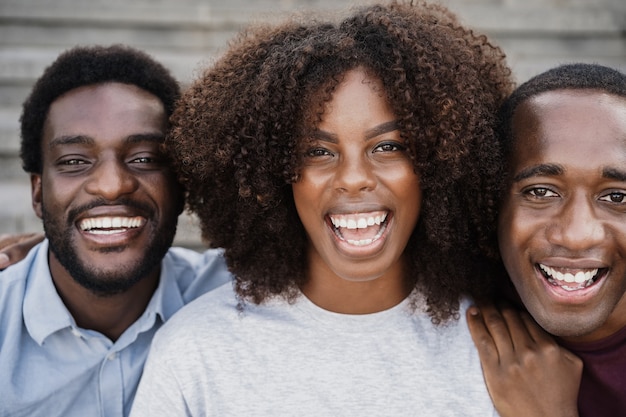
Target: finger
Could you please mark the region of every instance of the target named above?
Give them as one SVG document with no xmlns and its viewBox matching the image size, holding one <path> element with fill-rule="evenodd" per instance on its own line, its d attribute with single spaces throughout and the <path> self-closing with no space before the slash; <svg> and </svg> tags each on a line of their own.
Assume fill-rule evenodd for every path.
<svg viewBox="0 0 626 417">
<path fill-rule="evenodd" d="M 18 262 L 24 258 L 33 247 L 44 239 L 44 233 L 28 233 L 30 234 L 14 235 L 3 235 L 0 244 L 0 269 L 4 269 L 9 266 Z"/>
<path fill-rule="evenodd" d="M 0 253 L 0 270 L 2 270 L 11 265 L 10 259 L 8 255 L 5 253 Z"/>
<path fill-rule="evenodd" d="M 488 331 L 492 338 L 501 361 L 507 361 L 514 353 L 514 347 L 507 321 L 505 319 L 499 309 L 492 305 L 481 305 L 480 309 L 483 320 Z"/>
<path fill-rule="evenodd" d="M 542 342 L 548 340 L 554 340 L 552 336 L 548 333 L 540 326 L 536 322 L 527 311 L 520 312 L 520 317 L 532 338 L 538 342 Z"/>
<path fill-rule="evenodd" d="M 0 234 L 0 250 L 10 245 L 17 243 L 22 236 L 23 238 L 23 235 L 6 234 Z"/>
<path fill-rule="evenodd" d="M 517 352 L 522 352 L 530 349 L 534 349 L 537 341 L 530 332 L 528 327 L 533 323 L 527 323 L 524 319 L 521 312 L 518 310 L 510 307 L 506 307 L 502 309 L 501 313 L 508 327 L 514 350 Z M 538 332 L 543 331 L 535 323 L 532 329 Z"/>
<path fill-rule="evenodd" d="M 551 345 L 558 346 L 562 356 L 582 370 L 583 364 L 582 360 L 577 356 L 558 344 L 552 335 L 547 332 L 540 326 L 536 322 L 527 312 L 521 312 L 520 316 L 526 326 L 531 337 L 536 341 L 538 345 Z"/>
<path fill-rule="evenodd" d="M 475 306 L 471 306 L 466 313 L 469 330 L 473 341 L 477 349 L 481 362 L 483 366 L 499 362 L 498 353 L 494 341 L 483 320 L 483 317 L 479 308 Z"/>
</svg>

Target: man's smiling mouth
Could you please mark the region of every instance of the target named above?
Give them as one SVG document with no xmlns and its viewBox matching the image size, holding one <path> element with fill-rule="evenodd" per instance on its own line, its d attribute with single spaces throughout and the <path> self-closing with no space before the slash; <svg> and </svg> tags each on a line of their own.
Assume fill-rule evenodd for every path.
<svg viewBox="0 0 626 417">
<path fill-rule="evenodd" d="M 95 217 L 82 219 L 79 223 L 79 227 L 82 231 L 95 234 L 104 234 L 102 235 L 111 234 L 122 233 L 130 229 L 138 228 L 144 225 L 146 221 L 146 219 L 140 216 L 130 217 L 114 216 L 116 217 Z"/>
<path fill-rule="evenodd" d="M 608 270 L 607 268 L 602 268 L 580 269 L 574 270 L 565 268 L 560 270 L 556 268 L 541 264 L 538 264 L 538 268 L 551 285 L 558 286 L 567 291 L 575 291 L 584 289 L 592 285 L 601 277 L 605 275 Z"/>
<path fill-rule="evenodd" d="M 387 226 L 387 212 L 377 211 L 378 212 L 347 214 L 338 214 L 328 215 L 333 226 L 333 230 L 338 238 L 354 246 L 366 246 L 371 244 L 380 238 L 383 234 Z"/>
</svg>

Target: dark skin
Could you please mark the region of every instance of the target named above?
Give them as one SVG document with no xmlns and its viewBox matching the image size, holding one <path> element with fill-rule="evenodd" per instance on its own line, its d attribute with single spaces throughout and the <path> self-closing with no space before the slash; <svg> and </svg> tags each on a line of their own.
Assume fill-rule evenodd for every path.
<svg viewBox="0 0 626 417">
<path fill-rule="evenodd" d="M 557 416 L 568 417 L 578 417 L 577 398 L 583 366 L 582 361 L 576 356 L 563 348 L 526 313 L 508 306 L 499 309 L 492 305 L 469 308 L 467 314 L 468 325 L 479 354 L 487 387 L 496 408 L 502 417 L 526 416 L 549 417 Z"/>
<path fill-rule="evenodd" d="M 117 83 L 88 86 L 69 91 L 54 102 L 50 108 L 43 135 L 43 168 L 41 174 L 31 174 L 32 201 L 35 213 L 43 219 L 50 238 L 49 267 L 57 292 L 80 327 L 98 331 L 114 341 L 143 313 L 159 282 L 160 262 L 146 261 L 147 253 L 163 230 L 171 230 L 180 211 L 175 180 L 160 155 L 160 144 L 166 128 L 166 116 L 161 102 L 154 96 L 136 87 Z M 69 253 L 79 270 L 61 261 L 59 255 Z M 17 245 L 32 243 L 40 237 L 36 235 Z M 77 275 L 83 275 L 88 284 L 82 283 Z M 139 268 L 142 262 L 148 262 L 148 268 Z M 131 276 L 135 277 L 132 282 L 124 283 Z"/>
<path fill-rule="evenodd" d="M 512 127 L 516 146 L 509 164 L 511 182 L 504 199 L 499 222 L 499 245 L 507 269 L 522 301 L 541 327 L 528 314 L 506 309 L 500 312 L 492 307 L 482 307 L 480 316 L 475 309 L 467 318 L 481 358 L 486 381 L 498 410 L 519 410 L 525 403 L 535 408 L 524 415 L 579 415 L 576 407 L 582 367 L 581 360 L 558 345 L 543 329 L 566 340 L 584 342 L 601 340 L 624 327 L 625 249 L 624 232 L 624 175 L 616 175 L 623 170 L 624 141 L 626 105 L 623 99 L 597 90 L 573 90 L 546 91 L 521 103 L 514 114 Z M 599 271 L 592 282 L 572 281 L 572 276 Z M 551 401 L 531 401 L 545 396 Z"/>
<path fill-rule="evenodd" d="M 25 257 L 29 250 L 44 239 L 45 235 L 42 233 L 27 233 L 15 235 L 7 234 L 0 235 L 0 270 L 2 270 L 13 264 L 17 263 Z"/>
</svg>

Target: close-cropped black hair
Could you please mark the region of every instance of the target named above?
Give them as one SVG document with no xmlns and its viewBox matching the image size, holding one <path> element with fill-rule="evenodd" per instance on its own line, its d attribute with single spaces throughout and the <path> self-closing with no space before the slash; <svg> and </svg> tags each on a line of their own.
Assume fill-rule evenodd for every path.
<svg viewBox="0 0 626 417">
<path fill-rule="evenodd" d="M 307 235 L 295 209 L 291 183 L 297 181 L 302 164 L 303 132 L 315 127 L 346 72 L 360 67 L 382 84 L 382 92 L 396 116 L 399 129 L 420 180 L 422 203 L 419 220 L 405 251 L 409 266 L 406 279 L 425 295 L 434 321 L 449 319 L 457 313 L 460 294 L 483 296 L 491 291 L 492 280 L 484 267 L 481 249 L 495 228 L 496 182 L 493 172 L 498 156 L 495 129 L 496 112 L 513 86 L 503 52 L 485 37 L 462 26 L 448 10 L 437 5 L 392 3 L 361 8 L 339 23 L 295 19 L 272 26 L 253 27 L 242 33 L 230 46 L 227 52 L 191 85 L 182 98 L 172 118 L 172 128 L 165 142 L 181 181 L 188 191 L 188 207 L 199 216 L 203 237 L 214 246 L 223 247 L 230 270 L 235 274 L 237 295 L 256 304 L 278 294 L 292 300 L 307 278 Z"/>
<path fill-rule="evenodd" d="M 152 94 L 161 100 L 168 118 L 169 118 L 180 95 L 180 88 L 177 82 L 167 69 L 147 54 L 131 47 L 120 45 L 110 46 L 83 46 L 75 47 L 64 52 L 47 68 L 35 84 L 29 96 L 24 103 L 21 118 L 21 156 L 23 169 L 30 173 L 41 173 L 42 165 L 41 141 L 43 127 L 51 104 L 58 98 L 69 91 L 83 86 L 114 82 L 134 85 Z"/>
<path fill-rule="evenodd" d="M 500 138 L 506 162 L 512 150 L 513 144 L 512 121 L 515 111 L 521 103 L 542 93 L 557 90 L 582 90 L 600 90 L 616 96 L 626 97 L 626 74 L 615 69 L 597 64 L 576 63 L 558 66 L 533 77 L 518 87 L 504 103 L 499 113 L 500 127 Z"/>
</svg>

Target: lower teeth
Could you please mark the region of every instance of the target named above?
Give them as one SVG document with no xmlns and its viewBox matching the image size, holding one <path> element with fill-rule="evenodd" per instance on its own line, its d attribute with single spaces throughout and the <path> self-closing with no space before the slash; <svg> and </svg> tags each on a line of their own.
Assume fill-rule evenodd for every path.
<svg viewBox="0 0 626 417">
<path fill-rule="evenodd" d="M 567 285 L 563 285 L 561 281 L 556 280 L 552 278 L 548 278 L 548 282 L 552 285 L 554 286 L 558 286 L 566 291 L 574 291 L 583 289 L 591 285 L 595 282 L 595 278 L 590 279 L 582 283 L 581 283 L 574 287 Z"/>
</svg>

